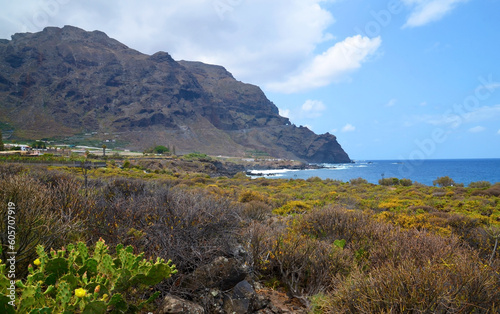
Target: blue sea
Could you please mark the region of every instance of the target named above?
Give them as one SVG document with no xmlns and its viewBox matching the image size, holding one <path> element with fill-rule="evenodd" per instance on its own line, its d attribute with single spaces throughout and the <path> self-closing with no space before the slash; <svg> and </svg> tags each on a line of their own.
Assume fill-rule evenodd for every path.
<svg viewBox="0 0 500 314">
<path fill-rule="evenodd" d="M 493 184 L 500 181 L 500 159 L 452 159 L 448 160 L 440 159 L 438 160 L 361 160 L 348 164 L 322 164 L 325 168 L 321 169 L 305 170 L 257 170 L 256 173 L 266 173 L 265 178 L 305 179 L 316 176 L 325 179 L 329 178 L 346 182 L 352 179 L 359 178 L 363 178 L 371 183 L 378 184 L 379 179 L 394 177 L 401 179 L 405 178 L 423 184 L 431 186 L 438 177 L 448 176 L 453 179 L 456 183 L 463 183 L 466 187 L 470 182 L 484 181 L 488 181 Z"/>
</svg>

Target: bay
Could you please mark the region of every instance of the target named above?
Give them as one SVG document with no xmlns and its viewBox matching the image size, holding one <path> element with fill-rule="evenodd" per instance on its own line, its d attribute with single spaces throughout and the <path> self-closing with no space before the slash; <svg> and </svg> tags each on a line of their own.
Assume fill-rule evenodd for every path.
<svg viewBox="0 0 500 314">
<path fill-rule="evenodd" d="M 436 160 L 361 160 L 348 164 L 322 164 L 325 168 L 320 169 L 302 170 L 270 170 L 264 171 L 260 170 L 255 172 L 265 173 L 267 178 L 300 179 L 307 179 L 311 177 L 319 177 L 322 179 L 328 179 L 338 180 L 346 182 L 352 179 L 361 178 L 365 179 L 371 183 L 378 184 L 379 179 L 394 177 L 401 179 L 405 178 L 426 185 L 433 185 L 433 181 L 439 177 L 448 176 L 453 179 L 456 183 L 462 183 L 466 186 L 472 182 L 483 181 L 488 181 L 493 184 L 500 181 L 500 159 L 438 159 Z"/>
</svg>

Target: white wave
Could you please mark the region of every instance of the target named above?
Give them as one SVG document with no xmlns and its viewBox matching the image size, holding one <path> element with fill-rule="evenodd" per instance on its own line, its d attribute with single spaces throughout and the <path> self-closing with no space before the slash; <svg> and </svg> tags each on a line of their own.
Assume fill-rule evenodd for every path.
<svg viewBox="0 0 500 314">
<path fill-rule="evenodd" d="M 335 167 L 330 169 L 333 170 L 344 170 L 352 168 L 352 165 L 338 165 Z"/>
<path fill-rule="evenodd" d="M 264 175 L 268 176 L 273 175 L 283 174 L 287 172 L 295 171 L 299 171 L 300 170 L 290 169 L 274 169 L 270 170 L 251 170 L 247 171 L 251 174 L 258 175 Z"/>
<path fill-rule="evenodd" d="M 327 163 L 323 163 L 318 165 L 321 166 L 325 168 L 337 168 L 338 166 L 338 164 L 331 164 Z"/>
<path fill-rule="evenodd" d="M 266 178 L 271 178 L 269 179 L 276 178 L 284 177 L 284 175 L 282 174 L 272 174 L 270 175 L 263 175 L 265 176 L 259 175 L 253 175 L 247 176 L 251 179 Z"/>
</svg>

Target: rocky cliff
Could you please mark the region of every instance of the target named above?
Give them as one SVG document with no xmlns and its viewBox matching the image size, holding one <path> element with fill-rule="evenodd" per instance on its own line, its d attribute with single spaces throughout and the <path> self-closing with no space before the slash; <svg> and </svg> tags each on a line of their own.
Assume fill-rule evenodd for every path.
<svg viewBox="0 0 500 314">
<path fill-rule="evenodd" d="M 349 157 L 331 134 L 316 135 L 309 129 L 292 125 L 288 119 L 280 116 L 277 107 L 269 101 L 259 87 L 237 81 L 232 75 L 221 66 L 209 65 L 198 62 L 174 61 L 167 52 L 159 52 L 152 55 L 143 54 L 128 47 L 98 31 L 88 32 L 75 27 L 67 26 L 61 28 L 49 27 L 38 33 L 14 34 L 11 40 L 0 40 L 0 125 L 4 131 L 11 131 L 13 138 L 35 139 L 48 138 L 60 139 L 75 136 L 85 137 L 89 141 L 109 141 L 131 149 L 143 149 L 156 145 L 166 145 L 175 146 L 178 153 L 196 151 L 212 154 L 243 156 L 250 151 L 261 151 L 275 157 L 297 159 L 309 162 L 350 162 Z"/>
</svg>

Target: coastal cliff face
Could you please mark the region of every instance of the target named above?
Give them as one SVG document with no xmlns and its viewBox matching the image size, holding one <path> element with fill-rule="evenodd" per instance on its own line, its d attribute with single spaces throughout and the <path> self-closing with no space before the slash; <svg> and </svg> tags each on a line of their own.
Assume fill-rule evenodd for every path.
<svg viewBox="0 0 500 314">
<path fill-rule="evenodd" d="M 35 139 L 48 138 L 61 139 L 76 136 L 86 136 L 90 140 L 112 140 L 125 148 L 142 150 L 155 145 L 166 145 L 175 146 L 178 153 L 196 151 L 211 154 L 243 156 L 250 151 L 261 151 L 275 157 L 296 159 L 309 162 L 350 162 L 349 158 L 338 143 L 335 136 L 329 134 L 317 135 L 308 129 L 292 125 L 288 119 L 280 116 L 277 107 L 269 101 L 259 87 L 237 81 L 232 75 L 221 66 L 209 65 L 198 62 L 174 61 L 166 51 L 147 55 L 134 50 L 98 31 L 88 32 L 75 27 L 67 26 L 62 28 L 50 27 L 38 33 L 14 34 L 11 40 L 0 40 L 0 123 L 3 130 L 11 131 L 14 138 Z"/>
</svg>

